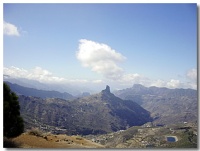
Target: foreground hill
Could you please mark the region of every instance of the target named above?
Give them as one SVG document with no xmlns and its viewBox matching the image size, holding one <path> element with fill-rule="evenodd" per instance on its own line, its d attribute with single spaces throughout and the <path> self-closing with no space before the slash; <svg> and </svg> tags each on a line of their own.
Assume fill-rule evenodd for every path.
<svg viewBox="0 0 200 151">
<path fill-rule="evenodd" d="M 61 135 L 56 135 L 49 133 L 42 133 L 38 135 L 34 134 L 30 134 L 29 132 L 26 132 L 17 137 L 12 140 L 16 145 L 16 147 L 21 148 L 104 148 L 104 146 L 97 143 L 91 141 L 79 136 L 75 136 Z"/>
<path fill-rule="evenodd" d="M 106 133 L 120 130 L 125 129 L 130 126 L 141 125 L 152 120 L 149 112 L 133 101 L 123 100 L 110 93 L 110 88 L 107 86 L 105 90 L 100 93 L 93 95 L 68 101 L 65 100 L 52 98 L 53 99 L 43 99 L 35 97 L 20 96 L 19 101 L 21 108 L 21 113 L 25 121 L 27 127 L 29 128 L 33 126 L 42 127 L 48 131 L 59 133 L 76 134 L 88 135 L 86 134 L 102 134 Z"/>
<path fill-rule="evenodd" d="M 166 124 L 184 122 L 193 122 L 197 121 L 198 109 L 197 92 L 196 90 L 188 89 L 170 89 L 166 88 L 150 87 L 148 88 L 138 84 L 137 84 L 133 86 L 133 87 L 118 91 L 114 93 L 117 96 L 123 99 L 128 99 L 138 103 L 139 104 L 144 108 L 149 111 L 150 111 L 152 116 L 154 117 L 154 123 L 162 124 Z"/>
<path fill-rule="evenodd" d="M 57 91 L 52 91 L 40 90 L 32 88 L 30 88 L 18 85 L 19 84 L 13 84 L 9 82 L 6 81 L 6 82 L 10 87 L 12 91 L 19 95 L 32 96 L 43 98 L 57 98 L 66 99 L 70 99 L 75 98 L 70 94 L 66 92 L 62 93 L 61 93 Z"/>
<path fill-rule="evenodd" d="M 149 123 L 144 124 L 146 125 L 139 126 L 135 126 L 131 127 L 126 130 L 122 130 L 115 132 L 99 135 L 86 135 L 81 137 L 80 135 L 74 135 L 70 136 L 65 134 L 61 134 L 57 135 L 49 133 L 50 132 L 45 133 L 37 129 L 32 129 L 11 140 L 4 138 L 4 147 L 30 148 L 47 148 L 51 149 L 60 148 L 103 148 L 119 148 L 124 149 L 128 148 L 130 149 L 145 148 L 158 149 L 177 148 L 181 149 L 186 148 L 191 149 L 197 148 L 197 133 L 198 127 L 197 123 L 189 123 L 175 124 L 169 125 L 162 127 L 154 126 Z"/>
</svg>

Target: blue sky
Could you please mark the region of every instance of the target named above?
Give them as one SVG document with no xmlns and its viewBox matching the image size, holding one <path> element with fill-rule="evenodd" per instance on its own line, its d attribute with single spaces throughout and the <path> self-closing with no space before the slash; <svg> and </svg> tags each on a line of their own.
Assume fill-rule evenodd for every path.
<svg viewBox="0 0 200 151">
<path fill-rule="evenodd" d="M 197 4 L 4 4 L 3 9 L 4 28 L 3 51 L 3 59 L 4 73 L 17 78 L 24 77 L 30 79 L 35 79 L 41 82 L 63 82 L 68 83 L 73 82 L 77 82 L 77 84 L 88 83 L 92 86 L 110 84 L 116 89 L 119 89 L 132 86 L 135 82 L 148 86 L 163 86 L 171 88 L 183 87 L 184 88 L 196 88 L 197 52 Z"/>
</svg>

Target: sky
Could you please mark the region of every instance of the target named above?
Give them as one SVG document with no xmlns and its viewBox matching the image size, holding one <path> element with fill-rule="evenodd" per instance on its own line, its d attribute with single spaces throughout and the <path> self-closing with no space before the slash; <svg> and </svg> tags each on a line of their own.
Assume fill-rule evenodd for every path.
<svg viewBox="0 0 200 151">
<path fill-rule="evenodd" d="M 173 88 L 189 88 L 196 89 L 197 85 L 197 4 L 188 4 L 91 4 L 7 4 L 3 3 L 3 74 L 16 78 L 25 78 L 33 80 L 37 80 L 44 83 L 56 83 L 80 85 L 86 85 L 92 87 L 104 87 L 109 84 L 113 90 L 126 88 L 130 87 L 134 84 L 141 84 L 145 86 L 153 86 Z"/>
</svg>

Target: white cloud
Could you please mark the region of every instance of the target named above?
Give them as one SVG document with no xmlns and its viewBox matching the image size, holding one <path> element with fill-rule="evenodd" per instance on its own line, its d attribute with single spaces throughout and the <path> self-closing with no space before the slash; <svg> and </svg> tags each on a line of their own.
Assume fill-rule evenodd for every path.
<svg viewBox="0 0 200 151">
<path fill-rule="evenodd" d="M 13 66 L 9 68 L 4 67 L 3 69 L 4 71 L 5 76 L 6 75 L 8 75 L 15 78 L 25 78 L 33 80 L 36 80 L 42 82 L 59 82 L 65 79 L 57 77 L 56 77 L 50 72 L 41 68 L 42 67 L 35 67 L 35 68 L 30 70 L 26 70 L 22 68 L 18 68 Z"/>
<path fill-rule="evenodd" d="M 116 64 L 126 59 L 123 55 L 117 52 L 107 45 L 106 44 L 102 44 L 92 41 L 84 39 L 82 39 L 78 42 L 80 42 L 79 47 L 79 49 L 76 54 L 77 59 L 79 60 L 84 67 L 88 67 L 89 68 L 93 71 L 103 75 L 107 78 L 110 79 L 115 80 L 120 78 L 123 74 L 123 69 Z"/>
<path fill-rule="evenodd" d="M 100 80 L 88 81 L 90 80 L 82 79 L 68 79 L 61 77 L 56 76 L 52 73 L 47 70 L 44 69 L 40 67 L 36 67 L 32 69 L 28 70 L 25 70 L 25 69 L 12 66 L 8 68 L 6 67 L 3 68 L 3 74 L 6 75 L 7 75 L 13 78 L 25 78 L 31 80 L 36 80 L 42 83 L 61 83 L 79 84 L 94 83 L 100 83 Z"/>
<path fill-rule="evenodd" d="M 176 88 L 180 87 L 181 83 L 179 80 L 172 79 L 168 82 L 167 83 L 167 87 L 172 88 Z"/>
<path fill-rule="evenodd" d="M 193 68 L 194 69 L 190 69 L 186 74 L 186 77 L 188 82 L 187 82 L 190 87 L 190 88 L 197 89 L 197 69 Z"/>
<path fill-rule="evenodd" d="M 192 80 L 195 80 L 196 82 L 197 78 L 197 69 L 192 68 L 194 69 L 189 70 L 186 75 L 187 77 L 188 78 Z"/>
<path fill-rule="evenodd" d="M 197 88 L 197 84 L 195 82 L 189 81 L 184 82 L 177 79 L 163 80 L 158 79 L 158 80 L 151 79 L 142 75 L 135 73 L 137 74 L 124 74 L 121 79 L 117 81 L 121 86 L 126 87 L 130 87 L 134 84 L 141 84 L 147 87 L 154 86 L 159 87 L 176 88 L 190 88 L 195 89 Z"/>
<path fill-rule="evenodd" d="M 151 86 L 163 87 L 174 88 L 191 88 L 196 89 L 196 78 L 197 74 L 196 69 L 192 69 L 188 71 L 186 76 L 189 80 L 183 82 L 178 79 L 161 80 L 159 79 L 157 80 L 146 77 L 137 73 L 125 73 L 125 72 L 122 68 L 118 66 L 118 62 L 119 63 L 126 59 L 126 57 L 112 49 L 112 48 L 105 44 L 99 43 L 92 41 L 84 39 L 81 39 L 79 44 L 79 48 L 76 54 L 77 59 L 79 60 L 84 67 L 88 67 L 89 68 L 93 71 L 97 73 L 101 74 L 105 77 L 104 81 L 95 81 L 92 83 L 99 83 L 99 84 L 104 82 L 109 83 L 118 87 L 129 87 L 133 85 L 134 84 L 141 84 L 148 87 Z"/>
<path fill-rule="evenodd" d="M 94 89 L 98 87 L 99 91 L 104 88 L 105 84 L 106 86 L 107 84 L 111 86 L 113 90 L 116 88 L 120 89 L 125 88 L 132 87 L 133 84 L 141 84 L 148 87 L 151 86 L 163 87 L 174 88 L 189 88 L 196 89 L 197 87 L 197 83 L 192 81 L 186 81 L 184 82 L 177 79 L 171 79 L 166 81 L 158 79 L 159 80 L 154 80 L 146 77 L 137 73 L 133 74 L 124 74 L 118 79 L 114 81 L 115 80 L 106 79 L 102 80 L 102 79 L 95 80 L 77 79 L 68 79 L 56 76 L 51 72 L 40 67 L 36 67 L 32 69 L 28 70 L 22 68 L 18 68 L 13 66 L 8 68 L 6 67 L 3 68 L 3 74 L 9 76 L 13 78 L 24 78 L 32 80 L 36 80 L 42 83 L 65 85 L 70 84 L 78 86 L 83 86 Z"/>
<path fill-rule="evenodd" d="M 140 75 L 137 73 L 133 74 L 124 74 L 121 79 L 117 80 L 120 82 L 124 84 L 131 84 L 129 83 L 133 84 L 137 84 L 135 83 L 139 84 L 143 84 L 144 85 L 145 84 L 146 85 L 148 81 L 148 78 L 144 77 L 145 76 Z"/>
<path fill-rule="evenodd" d="M 9 68 L 4 67 L 3 70 L 4 74 L 7 75 L 11 76 L 12 77 L 22 77 L 23 78 L 24 76 L 25 78 L 28 73 L 28 71 L 22 68 L 21 69 L 13 66 L 12 66 Z"/>
<path fill-rule="evenodd" d="M 102 83 L 104 82 L 101 80 L 93 80 L 92 82 L 97 84 Z"/>
<path fill-rule="evenodd" d="M 151 82 L 150 86 L 162 87 L 166 87 L 166 83 L 168 83 L 162 80 L 158 79 L 159 80 L 155 80 Z"/>
<path fill-rule="evenodd" d="M 20 36 L 20 34 L 18 28 L 14 25 L 10 23 L 4 21 L 3 24 L 3 32 L 5 35 L 12 36 Z"/>
<path fill-rule="evenodd" d="M 197 83 L 192 81 L 183 81 L 176 79 L 171 79 L 167 81 L 162 80 L 158 79 L 160 80 L 151 80 L 151 82 L 150 86 L 164 87 L 171 88 L 187 88 L 185 89 L 189 88 L 193 89 L 197 89 Z"/>
</svg>

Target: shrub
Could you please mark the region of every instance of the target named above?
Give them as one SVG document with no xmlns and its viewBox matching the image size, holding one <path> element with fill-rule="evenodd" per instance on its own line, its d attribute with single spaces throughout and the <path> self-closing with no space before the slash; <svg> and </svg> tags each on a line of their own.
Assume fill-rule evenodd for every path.
<svg viewBox="0 0 200 151">
<path fill-rule="evenodd" d="M 12 139 L 9 139 L 5 137 L 3 139 L 3 147 L 6 148 L 20 148 L 20 146 L 21 144 L 13 141 Z"/>
<path fill-rule="evenodd" d="M 77 138 L 76 136 L 76 140 L 83 140 L 83 138 L 82 138 L 78 136 Z"/>
<path fill-rule="evenodd" d="M 32 128 L 29 132 L 28 130 L 28 134 L 36 136 L 43 137 L 44 136 L 42 131 L 37 128 Z"/>
</svg>

